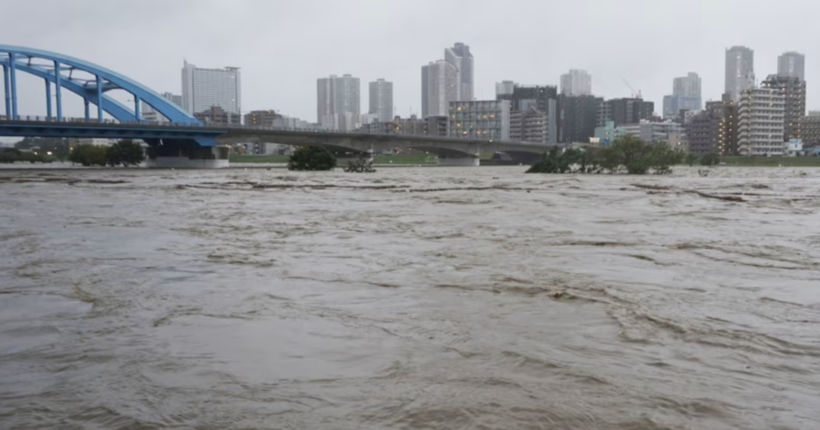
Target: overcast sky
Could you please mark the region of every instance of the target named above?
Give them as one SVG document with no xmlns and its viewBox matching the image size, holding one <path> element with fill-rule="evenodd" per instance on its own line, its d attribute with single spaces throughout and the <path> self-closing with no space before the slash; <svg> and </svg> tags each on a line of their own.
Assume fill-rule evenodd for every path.
<svg viewBox="0 0 820 430">
<path fill-rule="evenodd" d="M 181 69 L 184 58 L 200 67 L 238 66 L 242 69 L 242 110 L 270 109 L 311 121 L 316 121 L 316 78 L 349 72 L 362 80 L 362 112 L 368 110 L 367 83 L 380 77 L 394 82 L 394 104 L 399 116 L 420 112 L 420 67 L 443 56 L 444 48 L 456 42 L 468 43 L 475 58 L 476 98 L 493 99 L 495 82 L 511 80 L 524 84 L 558 85 L 560 75 L 571 68 L 587 69 L 591 74 L 594 94 L 608 98 L 630 96 L 624 79 L 656 104 L 656 112 L 661 112 L 663 95 L 672 93 L 672 79 L 693 70 L 702 76 L 704 100 L 719 99 L 724 87 L 724 49 L 742 44 L 755 50 L 755 70 L 758 80 L 776 71 L 778 54 L 792 50 L 807 54 L 808 109 L 820 108 L 820 82 L 814 85 L 815 70 L 820 70 L 819 2 L 815 0 L 783 0 L 761 3 L 744 0 L 560 0 L 518 0 L 496 1 L 466 0 L 138 0 L 0 0 L 0 44 L 20 45 L 64 53 L 108 67 L 161 92 L 181 93 Z M 44 115 L 45 111 L 43 83 L 33 78 L 21 78 L 20 114 Z M 77 97 L 66 106 L 66 115 L 82 116 L 81 103 Z"/>
</svg>

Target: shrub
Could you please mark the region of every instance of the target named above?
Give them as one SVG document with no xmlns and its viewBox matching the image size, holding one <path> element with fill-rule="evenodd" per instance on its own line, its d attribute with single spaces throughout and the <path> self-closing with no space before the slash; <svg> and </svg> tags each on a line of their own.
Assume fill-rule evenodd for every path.
<svg viewBox="0 0 820 430">
<path fill-rule="evenodd" d="M 720 158 L 719 154 L 715 153 L 708 153 L 703 155 L 702 155 L 700 159 L 700 164 L 704 166 L 711 166 L 719 164 L 720 160 Z"/>
<path fill-rule="evenodd" d="M 288 170 L 307 171 L 322 171 L 331 170 L 336 167 L 336 158 L 326 149 L 322 147 L 312 146 L 298 148 L 290 157 L 288 164 Z"/>
<path fill-rule="evenodd" d="M 74 148 L 69 156 L 69 160 L 73 163 L 80 164 L 84 166 L 105 166 L 107 163 L 107 147 L 87 144 L 83 144 Z"/>
</svg>

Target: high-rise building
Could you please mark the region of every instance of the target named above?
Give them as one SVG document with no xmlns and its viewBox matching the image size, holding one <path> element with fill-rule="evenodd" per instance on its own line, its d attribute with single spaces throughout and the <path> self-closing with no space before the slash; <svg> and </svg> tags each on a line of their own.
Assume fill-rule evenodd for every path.
<svg viewBox="0 0 820 430">
<path fill-rule="evenodd" d="M 561 95 L 574 96 L 583 96 L 592 94 L 591 87 L 591 77 L 586 70 L 571 69 L 567 74 L 561 75 L 560 82 Z"/>
<path fill-rule="evenodd" d="M 505 100 L 510 102 L 511 112 L 530 110 L 533 106 L 539 111 L 545 113 L 548 119 L 547 130 L 547 139 L 545 143 L 557 143 L 559 135 L 559 127 L 558 94 L 557 87 L 553 86 L 543 86 L 539 85 L 531 86 L 523 86 L 515 85 L 511 94 L 502 94 L 497 96 L 497 100 Z"/>
<path fill-rule="evenodd" d="M 141 113 L 144 120 L 151 122 L 161 122 L 159 123 L 169 122 L 167 118 L 161 114 L 151 106 L 144 101 L 141 101 Z M 165 92 L 161 94 L 166 99 L 171 101 L 183 110 L 183 101 L 182 96 L 173 94 L 169 92 Z"/>
<path fill-rule="evenodd" d="M 393 117 L 393 83 L 379 78 L 377 81 L 369 83 L 369 113 L 377 115 L 377 120 L 381 122 L 390 121 Z"/>
<path fill-rule="evenodd" d="M 771 87 L 769 82 L 764 81 L 760 88 L 753 88 L 744 91 L 739 104 L 739 155 L 752 156 L 782 155 L 784 151 L 784 124 L 786 99 L 782 89 Z"/>
<path fill-rule="evenodd" d="M 733 155 L 737 154 L 738 132 L 738 122 L 737 107 L 726 93 L 721 101 L 707 101 L 705 110 L 692 117 L 684 126 L 689 144 L 689 151 L 698 154 L 716 153 L 720 155 Z"/>
<path fill-rule="evenodd" d="M 513 111 L 510 115 L 510 140 L 516 142 L 546 143 L 549 136 L 548 125 L 548 116 L 546 112 L 542 112 L 533 106 L 526 110 L 518 111 Z"/>
<path fill-rule="evenodd" d="M 558 120 L 559 134 L 558 141 L 563 143 L 584 142 L 588 142 L 590 137 L 594 137 L 597 120 L 598 107 L 603 101 L 603 99 L 589 95 L 585 96 L 573 96 L 561 95 L 559 98 L 559 111 Z"/>
<path fill-rule="evenodd" d="M 690 72 L 684 77 L 673 78 L 673 95 L 693 97 L 701 98 L 701 79 L 697 73 Z"/>
<path fill-rule="evenodd" d="M 650 119 L 654 114 L 654 102 L 644 100 L 640 98 L 620 98 L 601 101 L 598 107 L 598 119 L 597 123 L 599 127 L 605 126 L 606 122 L 610 121 L 614 122 L 615 127 L 620 127 L 627 124 L 636 124 L 645 119 Z"/>
<path fill-rule="evenodd" d="M 459 77 L 459 101 L 470 101 L 474 100 L 474 58 L 470 51 L 469 46 L 462 43 L 455 43 L 453 47 L 445 48 L 444 60 L 454 65 L 458 71 Z"/>
<path fill-rule="evenodd" d="M 332 75 L 328 78 L 318 78 L 317 83 L 317 120 L 324 127 L 337 130 L 350 131 L 358 128 L 361 124 L 360 95 L 360 83 L 359 78 L 353 77 L 348 73 L 340 77 Z"/>
<path fill-rule="evenodd" d="M 241 78 L 240 69 L 236 67 L 228 67 L 221 69 L 213 69 L 199 68 L 185 61 L 182 71 L 182 99 L 183 109 L 192 114 L 208 111 L 216 106 L 239 118 L 241 113 Z"/>
<path fill-rule="evenodd" d="M 820 144 L 820 115 L 814 115 L 812 116 L 806 116 L 800 119 L 800 134 L 799 138 L 803 141 L 804 144 Z"/>
<path fill-rule="evenodd" d="M 755 86 L 754 69 L 754 51 L 749 48 L 742 46 L 735 46 L 726 50 L 725 75 L 725 90 L 735 102 L 739 102 L 742 92 Z"/>
<path fill-rule="evenodd" d="M 805 80 L 805 55 L 797 52 L 786 52 L 778 57 L 778 76 L 787 77 L 798 78 L 802 81 Z"/>
<path fill-rule="evenodd" d="M 684 77 L 673 78 L 673 94 L 664 97 L 663 112 L 664 119 L 678 119 L 681 111 L 696 111 L 701 110 L 702 106 L 701 93 L 701 79 L 696 73 L 690 72 Z"/>
<path fill-rule="evenodd" d="M 778 75 L 769 75 L 764 83 L 767 87 L 777 89 L 781 91 L 785 98 L 784 129 L 784 141 L 799 138 L 800 132 L 800 119 L 806 115 L 806 81 L 802 80 L 798 77 L 790 77 Z"/>
<path fill-rule="evenodd" d="M 449 104 L 449 136 L 467 139 L 484 140 L 497 140 L 508 141 L 510 137 L 510 102 L 505 100 L 490 100 L 488 101 L 454 101 Z"/>
<path fill-rule="evenodd" d="M 516 85 L 514 81 L 506 80 L 496 84 L 496 98 L 498 99 L 503 96 L 511 96 L 513 92 Z"/>
<path fill-rule="evenodd" d="M 458 69 L 453 63 L 443 60 L 439 60 L 422 67 L 422 116 L 425 118 L 429 116 L 449 116 L 449 103 L 460 100 L 459 94 L 462 87 L 460 84 L 460 77 Z"/>
</svg>

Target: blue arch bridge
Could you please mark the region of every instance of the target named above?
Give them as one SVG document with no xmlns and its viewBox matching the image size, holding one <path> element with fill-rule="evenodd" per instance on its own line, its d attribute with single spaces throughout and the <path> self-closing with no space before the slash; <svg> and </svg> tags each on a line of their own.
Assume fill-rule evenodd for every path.
<svg viewBox="0 0 820 430">
<path fill-rule="evenodd" d="M 241 126 L 209 127 L 161 95 L 136 81 L 104 67 L 63 54 L 17 46 L 0 45 L 0 63 L 3 73 L 5 115 L 0 116 L 0 136 L 86 138 L 140 139 L 150 145 L 149 158 L 152 165 L 174 167 L 228 167 L 227 150 L 220 145 L 243 142 L 271 142 L 294 145 L 319 145 L 343 154 L 371 153 L 375 150 L 399 149 L 425 151 L 439 156 L 442 164 L 453 165 L 478 166 L 481 153 L 500 152 L 508 154 L 513 160 L 525 163 L 535 160 L 548 146 L 541 144 L 460 139 L 432 136 L 386 135 Z M 18 114 L 18 77 L 21 72 L 43 79 L 46 98 L 46 115 L 33 117 Z M 65 90 L 82 97 L 86 113 L 83 118 L 68 118 L 63 115 L 63 94 Z M 143 101 L 169 121 L 160 123 L 145 121 L 140 110 Z M 111 90 L 122 90 L 130 94 L 133 105 L 127 106 L 109 95 Z M 108 114 L 112 119 L 104 119 L 104 113 Z"/>
</svg>

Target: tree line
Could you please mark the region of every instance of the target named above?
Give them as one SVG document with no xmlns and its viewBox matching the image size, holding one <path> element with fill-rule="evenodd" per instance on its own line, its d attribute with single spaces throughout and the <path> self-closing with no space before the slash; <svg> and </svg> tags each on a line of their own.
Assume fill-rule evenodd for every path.
<svg viewBox="0 0 820 430">
<path fill-rule="evenodd" d="M 665 143 L 658 143 L 646 142 L 634 136 L 628 135 L 616 139 L 609 147 L 591 147 L 584 150 L 576 149 L 568 149 L 561 151 L 557 148 L 552 149 L 544 154 L 539 161 L 532 165 L 526 173 L 616 173 L 625 172 L 629 174 L 670 174 L 674 165 L 688 164 L 693 165 L 699 157 L 671 147 Z M 713 165 L 719 162 L 718 154 L 707 154 L 699 159 L 702 165 Z"/>
<path fill-rule="evenodd" d="M 114 144 L 107 146 L 84 144 L 73 147 L 67 161 L 84 166 L 109 166 L 113 167 L 121 165 L 125 167 L 138 165 L 146 160 L 145 154 L 140 144 L 131 140 L 120 140 Z"/>
<path fill-rule="evenodd" d="M 84 144 L 71 148 L 67 139 L 55 138 L 31 138 L 27 137 L 16 143 L 14 147 L 0 152 L 0 163 L 28 162 L 33 163 L 49 163 L 55 160 L 66 161 L 85 166 L 135 166 L 145 161 L 146 155 L 140 144 L 132 140 L 121 140 L 110 146 Z"/>
</svg>

